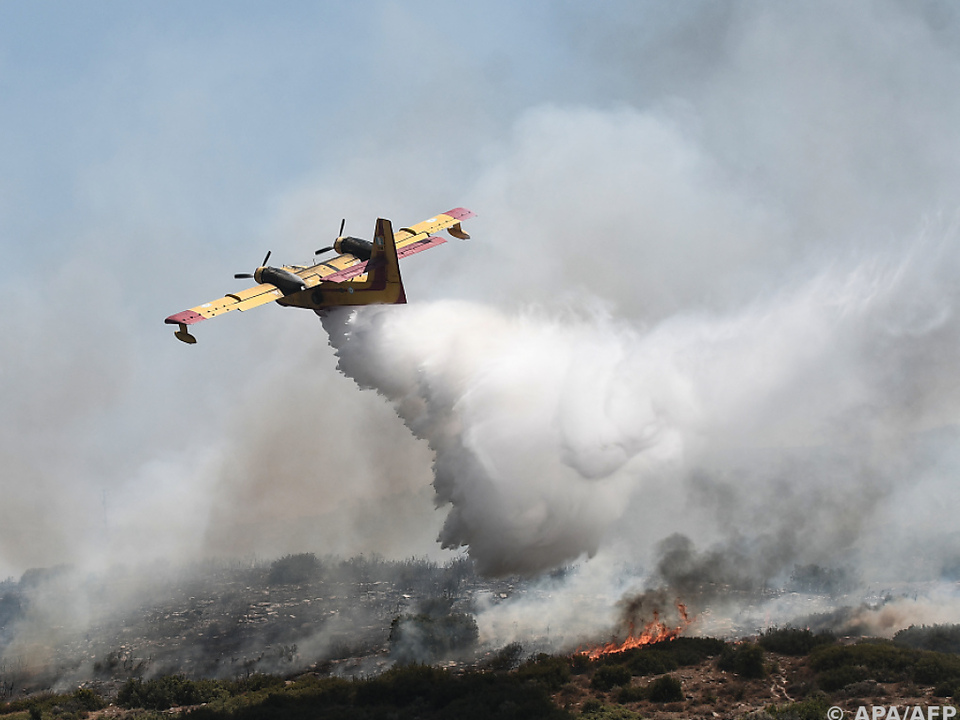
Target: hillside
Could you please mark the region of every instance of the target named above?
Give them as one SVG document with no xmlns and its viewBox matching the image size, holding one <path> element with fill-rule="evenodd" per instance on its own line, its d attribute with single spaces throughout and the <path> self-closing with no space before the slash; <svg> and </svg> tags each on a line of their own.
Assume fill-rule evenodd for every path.
<svg viewBox="0 0 960 720">
<path fill-rule="evenodd" d="M 761 636 L 756 643 L 732 643 L 710 638 L 683 638 L 593 660 L 582 655 L 562 656 L 537 655 L 511 667 L 523 653 L 517 645 L 505 648 L 475 669 L 454 671 L 420 664 L 398 665 L 377 676 L 360 679 L 335 678 L 322 668 L 289 677 L 253 675 L 241 680 L 191 681 L 179 675 L 126 682 L 114 698 L 104 698 L 89 689 L 61 695 L 41 695 L 0 706 L 0 714 L 14 720 L 42 717 L 67 719 L 105 717 L 144 720 L 173 714 L 194 720 L 332 718 L 413 720 L 538 718 L 612 720 L 685 718 L 822 719 L 828 707 L 836 705 L 853 713 L 862 705 L 930 706 L 952 704 L 952 696 L 960 693 L 960 656 L 910 648 L 886 640 L 842 641 L 801 630 L 777 630 Z"/>
</svg>

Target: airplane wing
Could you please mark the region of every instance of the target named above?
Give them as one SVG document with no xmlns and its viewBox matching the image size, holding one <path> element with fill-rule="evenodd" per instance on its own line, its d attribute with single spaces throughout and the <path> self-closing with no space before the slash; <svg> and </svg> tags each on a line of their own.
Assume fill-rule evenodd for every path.
<svg viewBox="0 0 960 720">
<path fill-rule="evenodd" d="M 455 237 L 466 239 L 470 237 L 460 228 L 460 222 L 475 216 L 473 212 L 464 208 L 455 208 L 408 228 L 402 228 L 394 233 L 398 257 L 402 258 L 444 243 L 447 240 L 432 234 L 445 229 Z M 274 284 L 264 283 L 243 291 L 228 294 L 221 298 L 167 317 L 164 323 L 190 325 L 235 310 L 244 311 L 277 300 L 284 295 Z M 315 286 L 322 280 L 340 282 L 358 277 L 365 274 L 367 262 L 351 254 L 342 254 L 328 261 L 306 268 L 283 266 L 302 279 L 307 287 Z"/>
<path fill-rule="evenodd" d="M 460 228 L 461 221 L 475 217 L 475 213 L 463 207 L 450 210 L 408 228 L 401 228 L 394 232 L 398 257 L 402 258 L 445 243 L 445 239 L 434 234 L 446 229 L 453 236 L 462 239 L 468 239 L 469 235 Z M 308 287 L 315 284 L 321 280 L 339 282 L 356 278 L 365 273 L 366 262 L 350 254 L 344 254 L 308 268 L 299 269 L 294 273 L 302 278 Z"/>
<path fill-rule="evenodd" d="M 206 303 L 166 318 L 164 323 L 189 325 L 235 310 L 244 311 L 276 300 L 283 296 L 280 290 L 272 284 L 264 283 L 240 292 L 228 294 L 220 299 Z"/>
</svg>

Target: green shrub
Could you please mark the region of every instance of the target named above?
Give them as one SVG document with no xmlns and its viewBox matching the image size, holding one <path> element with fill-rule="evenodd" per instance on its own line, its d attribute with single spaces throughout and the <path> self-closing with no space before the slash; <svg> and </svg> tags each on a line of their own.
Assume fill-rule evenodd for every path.
<svg viewBox="0 0 960 720">
<path fill-rule="evenodd" d="M 552 690 L 558 689 L 568 681 L 571 675 L 570 664 L 566 658 L 561 656 L 552 656 L 540 653 L 537 657 L 521 665 L 517 670 L 515 674 L 520 681 L 534 681 Z"/>
<path fill-rule="evenodd" d="M 828 646 L 816 648 L 810 655 L 810 666 L 821 674 L 828 671 L 857 666 L 862 669 L 861 673 L 871 677 L 880 682 L 894 682 L 911 681 L 926 685 L 933 685 L 947 681 L 960 682 L 960 657 L 927 651 L 915 650 L 898 646 L 888 641 L 860 642 L 851 646 Z"/>
<path fill-rule="evenodd" d="M 494 671 L 508 671 L 518 666 L 523 652 L 523 645 L 516 641 L 505 646 L 495 653 L 486 663 L 487 668 Z"/>
<path fill-rule="evenodd" d="M 830 705 L 829 701 L 821 692 L 801 701 L 790 703 L 780 706 L 770 706 L 765 709 L 766 715 L 776 720 L 823 720 L 827 715 L 827 711 Z"/>
<path fill-rule="evenodd" d="M 960 660 L 957 656 L 938 653 L 923 652 L 913 667 L 913 680 L 919 684 L 930 685 L 945 682 L 955 682 L 960 681 Z"/>
<path fill-rule="evenodd" d="M 632 674 L 639 676 L 658 675 L 677 669 L 678 663 L 674 655 L 651 648 L 644 648 L 629 658 L 627 665 Z"/>
<path fill-rule="evenodd" d="M 763 659 L 763 650 L 759 645 L 748 643 L 742 643 L 735 646 L 726 646 L 718 659 L 717 666 L 722 670 L 731 671 L 745 678 L 760 678 L 766 675 Z"/>
<path fill-rule="evenodd" d="M 157 710 L 163 710 L 176 706 L 200 704 L 222 697 L 226 697 L 228 693 L 220 682 L 208 680 L 192 681 L 181 675 L 171 675 L 144 681 L 137 678 L 128 680 L 119 690 L 116 702 L 118 706 L 126 708 L 141 708 Z"/>
<path fill-rule="evenodd" d="M 677 679 L 670 675 L 664 675 L 653 681 L 647 688 L 647 694 L 650 701 L 661 703 L 682 701 L 684 698 L 681 682 Z"/>
<path fill-rule="evenodd" d="M 911 626 L 898 632 L 894 635 L 893 642 L 898 645 L 915 649 L 932 651 L 944 653 L 960 654 L 960 624 L 945 624 L 930 626 Z"/>
<path fill-rule="evenodd" d="M 593 662 L 587 654 L 577 653 L 572 656 L 570 660 L 571 669 L 574 674 L 580 675 L 588 671 L 592 667 Z"/>
<path fill-rule="evenodd" d="M 406 706 L 420 697 L 430 704 L 442 687 L 453 679 L 444 670 L 427 665 L 411 664 L 394 667 L 377 677 L 359 682 L 356 687 L 356 702 L 360 705 L 387 705 Z"/>
<path fill-rule="evenodd" d="M 267 582 L 272 585 L 281 584 L 304 584 L 318 579 L 321 574 L 321 566 L 320 562 L 313 553 L 290 554 L 272 562 Z"/>
<path fill-rule="evenodd" d="M 604 705 L 595 700 L 589 700 L 583 706 L 581 716 L 590 720 L 640 720 L 640 715 L 626 708 L 616 706 Z"/>
<path fill-rule="evenodd" d="M 94 690 L 87 688 L 78 688 L 73 694 L 72 699 L 73 703 L 81 710 L 92 711 L 101 709 L 107 706 L 108 703 Z"/>
<path fill-rule="evenodd" d="M 633 685 L 627 685 L 622 687 L 617 696 L 617 702 L 623 704 L 643 701 L 648 699 L 647 688 Z"/>
<path fill-rule="evenodd" d="M 835 637 L 830 633 L 815 634 L 808 629 L 786 628 L 771 628 L 762 634 L 758 641 L 759 645 L 765 650 L 793 656 L 801 656 L 809 654 L 815 647 L 835 643 Z"/>
<path fill-rule="evenodd" d="M 595 689 L 602 691 L 610 690 L 612 687 L 624 685 L 630 682 L 632 675 L 629 669 L 622 665 L 601 665 L 595 672 L 591 680 L 591 686 Z"/>
<path fill-rule="evenodd" d="M 942 681 L 933 688 L 932 694 L 937 697 L 954 697 L 957 693 L 958 685 L 951 681 Z"/>
<path fill-rule="evenodd" d="M 667 643 L 660 643 L 651 648 L 672 655 L 679 665 L 686 666 L 698 664 L 706 659 L 720 655 L 728 644 L 721 639 L 706 637 L 679 637 Z"/>
<path fill-rule="evenodd" d="M 835 692 L 855 683 L 859 683 L 868 679 L 870 674 L 868 670 L 861 666 L 842 666 L 821 672 L 817 676 L 816 681 L 818 686 L 823 690 L 827 692 Z"/>
</svg>

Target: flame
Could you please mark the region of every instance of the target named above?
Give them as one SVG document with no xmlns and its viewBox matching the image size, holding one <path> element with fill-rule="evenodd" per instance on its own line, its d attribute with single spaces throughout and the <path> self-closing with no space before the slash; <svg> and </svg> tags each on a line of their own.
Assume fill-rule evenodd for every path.
<svg viewBox="0 0 960 720">
<path fill-rule="evenodd" d="M 620 653 L 643 646 L 672 640 L 679 636 L 694 620 L 689 617 L 686 606 L 678 598 L 676 605 L 681 623 L 675 627 L 668 626 L 659 619 L 659 612 L 654 609 L 653 620 L 645 624 L 640 634 L 635 634 L 636 629 L 633 621 L 630 622 L 630 628 L 628 636 L 623 642 L 611 642 L 584 650 L 578 649 L 575 654 L 585 655 L 592 659 L 596 659 L 604 655 Z"/>
</svg>

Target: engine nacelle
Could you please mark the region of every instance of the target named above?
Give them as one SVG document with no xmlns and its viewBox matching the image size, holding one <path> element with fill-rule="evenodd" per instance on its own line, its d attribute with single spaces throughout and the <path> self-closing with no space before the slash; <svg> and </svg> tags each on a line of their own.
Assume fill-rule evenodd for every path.
<svg viewBox="0 0 960 720">
<path fill-rule="evenodd" d="M 338 237 L 334 243 L 334 249 L 339 254 L 351 254 L 363 261 L 367 261 L 371 258 L 373 243 L 359 238 L 349 237 Z"/>
<path fill-rule="evenodd" d="M 287 270 L 281 268 L 269 267 L 260 267 L 254 274 L 255 280 L 259 283 L 269 283 L 274 285 L 285 295 L 301 291 L 305 289 L 305 284 L 302 278 Z"/>
</svg>

